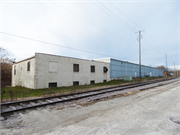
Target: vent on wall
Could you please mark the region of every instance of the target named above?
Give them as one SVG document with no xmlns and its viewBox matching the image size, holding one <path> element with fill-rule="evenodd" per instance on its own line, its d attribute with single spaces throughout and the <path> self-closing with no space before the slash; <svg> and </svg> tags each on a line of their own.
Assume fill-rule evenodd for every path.
<svg viewBox="0 0 180 135">
<path fill-rule="evenodd" d="M 108 69 L 107 67 L 103 67 L 104 74 L 105 73 L 109 70 Z"/>
</svg>

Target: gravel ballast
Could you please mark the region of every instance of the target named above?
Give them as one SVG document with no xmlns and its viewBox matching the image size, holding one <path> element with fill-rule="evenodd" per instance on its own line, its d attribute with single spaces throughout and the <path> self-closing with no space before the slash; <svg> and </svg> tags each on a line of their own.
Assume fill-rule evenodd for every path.
<svg viewBox="0 0 180 135">
<path fill-rule="evenodd" d="M 156 135 L 167 135 L 171 134 L 176 135 L 180 134 L 180 124 L 178 124 L 180 120 L 180 81 L 169 84 L 151 89 L 150 89 L 137 93 L 133 95 L 125 96 L 98 102 L 91 105 L 86 106 L 82 106 L 74 104 L 69 106 L 68 104 L 63 107 L 59 106 L 53 107 L 53 109 L 49 106 L 43 109 L 36 110 L 25 113 L 16 114 L 12 116 L 6 120 L 2 120 L 0 126 L 1 130 L 1 134 L 5 134 L 40 135 L 52 135 L 56 134 L 65 135 L 93 135 L 97 135 L 101 134 L 104 135 L 108 134 L 123 135 L 132 135 L 136 134 L 141 135 L 147 134 Z"/>
</svg>

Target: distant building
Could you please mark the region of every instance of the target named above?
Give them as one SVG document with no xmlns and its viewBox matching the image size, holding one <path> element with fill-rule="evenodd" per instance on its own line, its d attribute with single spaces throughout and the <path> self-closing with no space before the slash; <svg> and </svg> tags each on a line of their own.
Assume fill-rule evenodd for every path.
<svg viewBox="0 0 180 135">
<path fill-rule="evenodd" d="M 139 77 L 139 64 L 132 63 L 125 61 L 123 61 L 111 58 L 104 58 L 100 59 L 96 59 L 96 61 L 108 62 L 110 65 L 110 78 L 112 79 L 123 78 L 121 77 L 125 76 Z M 159 76 L 163 76 L 163 71 L 162 69 L 158 69 L 156 68 L 143 65 L 141 65 L 141 76 L 144 77 L 148 75 L 149 76 L 155 77 Z"/>
<path fill-rule="evenodd" d="M 70 86 L 75 85 L 81 85 L 98 83 L 103 82 L 110 81 L 110 64 L 105 62 L 101 62 L 90 60 L 80 59 L 68 57 L 53 55 L 40 53 L 36 53 L 35 56 L 28 58 L 18 62 L 14 63 L 12 67 L 12 86 L 21 86 L 34 89 L 38 89 L 52 87 Z"/>
</svg>

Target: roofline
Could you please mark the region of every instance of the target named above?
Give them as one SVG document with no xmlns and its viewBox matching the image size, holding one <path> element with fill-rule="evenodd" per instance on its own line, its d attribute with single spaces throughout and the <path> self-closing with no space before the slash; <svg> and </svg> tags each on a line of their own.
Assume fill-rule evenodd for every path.
<svg viewBox="0 0 180 135">
<path fill-rule="evenodd" d="M 35 53 L 37 54 L 48 55 L 52 56 L 61 57 L 68 58 L 81 60 L 90 61 L 96 62 L 110 64 L 108 62 L 96 61 L 94 59 L 90 60 L 86 59 L 78 58 L 71 57 L 59 55 L 50 54 L 42 53 Z"/>
<path fill-rule="evenodd" d="M 139 64 L 134 63 L 126 61 L 118 60 L 119 59 L 110 58 L 110 59 L 119 61 L 124 62 L 131 63 L 132 64 L 139 65 Z M 142 66 L 148 67 L 156 69 L 158 69 L 158 68 L 148 66 L 144 65 L 141 65 Z M 159 69 L 161 70 L 162 70 L 164 69 Z"/>
<path fill-rule="evenodd" d="M 11 65 L 14 65 L 25 61 L 35 58 L 35 56 L 33 56 L 28 58 L 27 58 L 17 62 L 16 62 Z"/>
</svg>

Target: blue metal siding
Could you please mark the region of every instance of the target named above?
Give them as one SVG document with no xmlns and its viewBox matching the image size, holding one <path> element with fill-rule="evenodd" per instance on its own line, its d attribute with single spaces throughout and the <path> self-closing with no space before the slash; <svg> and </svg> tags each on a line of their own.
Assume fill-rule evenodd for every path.
<svg viewBox="0 0 180 135">
<path fill-rule="evenodd" d="M 139 65 L 122 61 L 111 59 L 110 64 L 110 77 L 113 78 L 123 78 L 121 77 L 125 76 L 139 77 Z M 143 78 L 146 75 L 150 75 L 150 71 L 151 72 L 151 76 L 163 76 L 163 70 L 150 67 L 145 66 L 141 66 L 141 74 Z"/>
</svg>

